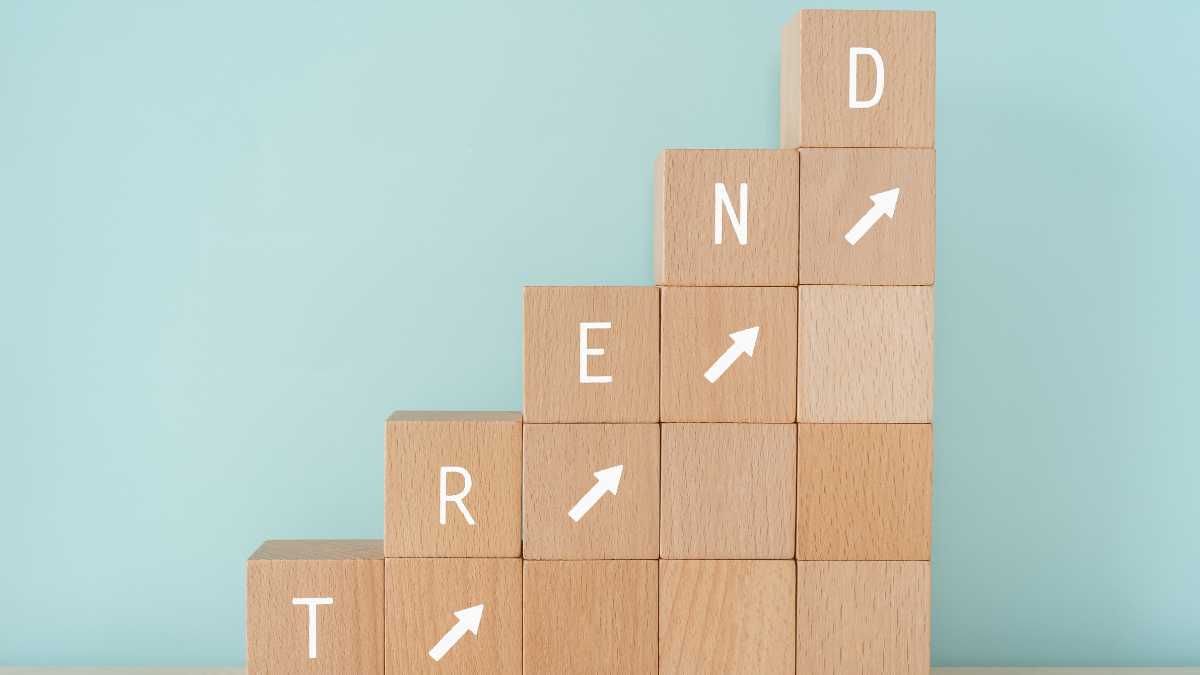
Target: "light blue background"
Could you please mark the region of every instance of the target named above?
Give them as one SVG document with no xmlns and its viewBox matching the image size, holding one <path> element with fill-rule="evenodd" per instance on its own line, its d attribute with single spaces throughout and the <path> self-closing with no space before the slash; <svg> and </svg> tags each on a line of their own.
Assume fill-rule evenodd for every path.
<svg viewBox="0 0 1200 675">
<path fill-rule="evenodd" d="M 651 164 L 662 146 L 771 147 L 777 143 L 778 34 L 798 3 L 673 0 L 438 2 L 188 2 L 168 8 L 125 2 L 2 2 L 0 19 L 0 664 L 236 664 L 243 659 L 243 560 L 264 537 L 380 537 L 384 417 L 394 408 L 519 408 L 522 283 L 650 283 Z M 1200 664 L 1200 447 L 1195 426 L 1200 337 L 1197 196 L 1197 4 L 1097 3 L 1067 7 L 1043 2 L 933 3 L 938 12 L 938 240 L 934 655 L 937 664 Z"/>
</svg>

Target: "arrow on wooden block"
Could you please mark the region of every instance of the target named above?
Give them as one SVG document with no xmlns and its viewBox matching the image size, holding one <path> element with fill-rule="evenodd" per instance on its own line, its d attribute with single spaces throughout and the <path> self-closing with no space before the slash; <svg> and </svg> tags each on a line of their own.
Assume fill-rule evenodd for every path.
<svg viewBox="0 0 1200 675">
<path fill-rule="evenodd" d="M 899 188 L 894 188 L 889 190 L 871 195 L 870 198 L 874 204 L 856 223 L 844 236 L 846 241 L 853 246 L 870 230 L 883 215 L 893 218 L 899 194 Z"/>
<path fill-rule="evenodd" d="M 570 510 L 568 514 L 573 521 L 579 522 L 602 497 L 606 493 L 617 494 L 623 471 L 623 465 L 618 465 L 594 472 L 596 482 Z"/>
<path fill-rule="evenodd" d="M 729 334 L 729 337 L 733 340 L 733 344 L 716 360 L 704 374 L 705 379 L 714 384 L 733 364 L 741 355 L 745 354 L 752 357 L 756 344 L 759 331 L 758 325 Z"/>
<path fill-rule="evenodd" d="M 438 642 L 427 654 L 436 662 L 440 661 L 468 632 L 478 636 L 484 605 L 480 604 L 454 612 L 454 616 L 459 620 Z"/>
</svg>

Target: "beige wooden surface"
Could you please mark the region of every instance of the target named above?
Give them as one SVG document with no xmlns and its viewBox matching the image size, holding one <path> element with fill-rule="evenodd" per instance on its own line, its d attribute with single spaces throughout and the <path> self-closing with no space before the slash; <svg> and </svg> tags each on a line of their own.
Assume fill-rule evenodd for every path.
<svg viewBox="0 0 1200 675">
<path fill-rule="evenodd" d="M 529 424 L 524 427 L 523 475 L 524 555 L 525 559 L 657 559 L 659 550 L 659 424 Z M 577 523 L 567 515 L 577 502 L 598 483 L 594 473 L 617 465 L 624 466 L 616 494 L 605 493 Z"/>
<path fill-rule="evenodd" d="M 383 604 L 384 578 L 382 542 L 351 541 L 267 542 L 247 563 L 246 601 L 247 671 L 252 675 L 281 672 L 309 675 L 331 675 L 351 672 L 363 675 L 383 674 Z M 309 606 L 293 605 L 293 598 L 331 598 L 333 603 L 316 607 L 316 659 L 309 658 Z M 312 559 L 298 559 L 306 554 Z"/>
<path fill-rule="evenodd" d="M 797 562 L 797 671 L 811 675 L 833 675 L 839 673 L 885 673 L 889 675 L 916 675 L 928 672 L 930 665 L 930 564 L 926 562 L 801 562 Z"/>
<path fill-rule="evenodd" d="M 934 675 L 1200 675 L 1200 667 L 1084 667 L 1080 668 L 1066 667 L 934 667 L 929 671 Z M 244 675 L 247 671 L 241 667 L 215 668 L 126 667 L 76 667 L 72 668 L 50 667 L 0 667 L 0 675 Z"/>
<path fill-rule="evenodd" d="M 659 289 L 655 287 L 561 287 L 536 286 L 524 288 L 524 410 L 526 423 L 609 422 L 659 422 Z M 582 322 L 609 322 L 612 328 L 588 330 L 587 342 L 589 349 L 603 349 L 605 353 L 586 357 L 588 376 L 611 376 L 609 383 L 581 382 L 581 327 Z"/>
<path fill-rule="evenodd" d="M 780 135 L 782 147 L 932 147 L 934 143 L 935 57 L 935 14 L 931 12 L 857 11 L 802 10 L 783 28 L 780 79 Z M 850 47 L 868 47 L 877 50 L 884 62 L 884 91 L 878 104 L 869 108 L 851 108 L 849 104 Z M 870 57 L 858 58 L 857 99 L 865 101 L 872 97 L 877 77 Z"/>
<path fill-rule="evenodd" d="M 667 422 L 766 422 L 787 423 L 795 421 L 795 391 L 797 310 L 796 288 L 714 288 L 664 287 L 662 291 L 662 421 Z M 733 344 L 729 334 L 756 326 L 760 328 L 753 355 L 743 354 L 714 382 L 709 382 L 703 375 Z"/>
<path fill-rule="evenodd" d="M 935 227 L 935 152 L 931 149 L 801 149 L 799 239 L 800 243 L 799 284 L 882 285 L 928 285 L 934 283 Z M 846 232 L 874 206 L 870 196 L 894 188 L 900 190 L 892 217 L 884 216 L 852 246 L 845 239 Z"/>
<path fill-rule="evenodd" d="M 932 475 L 932 426 L 925 424 L 799 424 L 797 447 L 797 558 L 804 560 L 930 560 Z"/>
<path fill-rule="evenodd" d="M 524 565 L 524 602 L 523 639 L 524 675 L 612 675 L 616 673 L 654 673 L 658 658 L 658 561 L 527 561 Z"/>
<path fill-rule="evenodd" d="M 522 562 L 518 559 L 407 559 L 391 558 L 386 561 L 386 664 L 388 673 L 472 674 L 486 672 L 521 672 L 521 606 Z M 453 613 L 480 604 L 484 605 L 478 634 L 466 633 L 438 663 L 429 658 L 428 651 L 458 622 Z"/>
<path fill-rule="evenodd" d="M 794 557 L 796 474 L 796 427 L 788 424 L 662 424 L 661 554 L 663 558 L 710 558 L 781 559 Z"/>
<path fill-rule="evenodd" d="M 453 413 L 397 412 L 387 421 L 385 476 L 385 552 L 388 557 L 520 557 L 521 446 L 522 425 L 520 413 Z M 445 466 L 461 467 L 471 474 L 472 486 L 462 502 L 476 523 L 471 525 L 455 503 L 446 503 L 446 524 L 440 524 L 441 467 Z M 446 478 L 448 496 L 463 490 L 465 479 L 452 472 Z"/>
<path fill-rule="evenodd" d="M 761 561 L 663 560 L 660 564 L 660 675 L 754 675 L 795 672 L 795 564 L 790 561 Z"/>
<path fill-rule="evenodd" d="M 775 150 L 664 150 L 655 164 L 654 260 L 656 284 L 673 286 L 795 286 L 797 282 L 798 210 L 798 158 L 794 152 Z M 746 244 L 740 244 L 723 201 L 717 199 L 716 184 L 723 183 L 735 215 L 745 209 Z M 716 244 L 714 206 L 721 219 L 722 243 Z M 747 186 L 745 206 L 741 204 L 740 184 Z"/>
<path fill-rule="evenodd" d="M 839 422 L 926 423 L 931 421 L 933 384 L 933 287 L 804 286 L 800 288 L 798 417 L 800 422 L 835 423 Z"/>
</svg>

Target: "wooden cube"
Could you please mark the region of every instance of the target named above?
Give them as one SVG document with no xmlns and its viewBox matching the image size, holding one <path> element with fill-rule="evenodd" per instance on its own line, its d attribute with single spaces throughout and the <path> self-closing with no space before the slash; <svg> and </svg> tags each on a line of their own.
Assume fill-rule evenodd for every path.
<svg viewBox="0 0 1200 675">
<path fill-rule="evenodd" d="M 692 288 L 670 287 L 662 289 L 661 409 L 663 422 L 795 422 L 795 383 L 791 381 L 796 365 L 797 294 L 795 288 Z"/>
<path fill-rule="evenodd" d="M 533 424 L 524 426 L 524 558 L 529 559 L 657 559 L 659 544 L 659 426 L 655 424 Z"/>
<path fill-rule="evenodd" d="M 658 649 L 658 561 L 526 561 L 524 567 L 523 674 L 528 675 L 650 675 L 657 673 Z"/>
<path fill-rule="evenodd" d="M 782 147 L 934 147 L 935 57 L 935 16 L 934 12 L 802 10 L 783 29 L 780 89 L 781 111 L 780 118 Z"/>
<path fill-rule="evenodd" d="M 654 287 L 526 287 L 524 293 L 524 410 L 526 422 L 537 423 L 604 422 L 657 422 L 659 417 L 658 397 L 659 379 L 659 290 Z"/>
<path fill-rule="evenodd" d="M 791 561 L 701 560 L 663 560 L 660 564 L 660 674 L 665 675 L 759 675 L 767 673 L 795 673 L 796 641 L 795 608 L 796 586 L 795 565 Z"/>
<path fill-rule="evenodd" d="M 797 567 L 797 672 L 809 675 L 927 675 L 930 671 L 930 563 L 924 562 L 802 562 Z"/>
<path fill-rule="evenodd" d="M 800 291 L 798 415 L 799 422 L 862 422 L 927 423 L 931 421 L 933 377 L 933 287 L 801 286 Z"/>
<path fill-rule="evenodd" d="M 781 559 L 794 557 L 796 450 L 795 426 L 782 424 L 666 424 L 662 425 L 661 489 L 661 558 L 752 559 Z"/>
<path fill-rule="evenodd" d="M 657 284 L 673 286 L 795 286 L 798 233 L 798 159 L 794 152 L 775 150 L 668 150 L 662 151 L 655 165 L 655 273 Z"/>
<path fill-rule="evenodd" d="M 387 422 L 385 521 L 385 552 L 388 557 L 520 557 L 521 436 L 522 424 L 519 412 L 396 412 Z"/>
<path fill-rule="evenodd" d="M 925 424 L 799 424 L 798 428 L 797 558 L 804 560 L 930 560 L 930 545 L 932 476 L 932 426 Z"/>
<path fill-rule="evenodd" d="M 800 284 L 883 285 L 931 285 L 934 280 L 935 228 L 935 151 L 931 149 L 838 149 L 800 149 L 801 176 L 800 181 Z"/>
<path fill-rule="evenodd" d="M 265 542 L 247 562 L 246 607 L 247 675 L 287 674 L 340 675 L 346 673 L 380 675 L 384 672 L 383 655 L 384 578 L 382 541 L 375 540 L 277 540 Z"/>
<path fill-rule="evenodd" d="M 386 663 L 388 673 L 472 674 L 486 672 L 515 673 L 521 669 L 521 608 L 522 562 L 518 559 L 448 559 L 387 559 L 386 564 Z"/>
</svg>

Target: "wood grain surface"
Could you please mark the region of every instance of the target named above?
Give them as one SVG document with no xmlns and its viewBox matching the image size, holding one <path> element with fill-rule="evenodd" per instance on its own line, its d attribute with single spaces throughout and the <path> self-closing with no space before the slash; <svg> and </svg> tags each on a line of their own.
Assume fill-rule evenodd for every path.
<svg viewBox="0 0 1200 675">
<path fill-rule="evenodd" d="M 522 423 L 520 413 L 439 413 L 403 412 L 392 415 L 387 424 L 385 475 L 385 552 L 388 557 L 520 557 L 521 445 Z M 461 467 L 471 473 L 472 487 L 462 501 L 476 523 L 471 526 L 454 503 L 446 503 L 446 525 L 440 524 L 441 467 L 445 466 Z M 447 473 L 447 494 L 455 495 L 465 487 L 462 476 Z"/>
<path fill-rule="evenodd" d="M 930 671 L 930 564 L 925 562 L 817 562 L 799 561 L 797 565 L 797 672 L 809 675 L 922 675 Z"/>
<path fill-rule="evenodd" d="M 837 149 L 800 149 L 800 241 L 799 284 L 881 285 L 897 286 L 931 285 L 934 281 L 935 229 L 935 151 L 931 149 Z M 900 191 L 892 218 L 885 215 L 852 246 L 844 236 L 873 206 L 871 196 L 895 188 Z"/>
<path fill-rule="evenodd" d="M 797 558 L 803 560 L 930 560 L 932 476 L 932 426 L 923 424 L 799 424 L 797 447 Z"/>
<path fill-rule="evenodd" d="M 795 672 L 795 579 L 795 565 L 790 561 L 699 560 L 685 561 L 663 560 L 660 565 L 660 674 L 665 675 L 754 675 Z"/>
<path fill-rule="evenodd" d="M 934 147 L 935 107 L 935 16 L 934 12 L 802 10 L 783 28 L 780 77 L 780 135 L 782 147 Z M 869 108 L 850 108 L 849 101 L 850 48 L 855 47 L 874 48 L 884 61 L 884 90 L 878 104 Z M 858 58 L 857 100 L 870 100 L 876 88 L 876 73 L 870 57 Z"/>
<path fill-rule="evenodd" d="M 723 288 L 711 287 L 695 288 L 667 287 L 662 289 L 662 394 L 661 409 L 663 422 L 762 422 L 789 423 L 795 421 L 795 383 L 793 375 L 796 371 L 797 293 L 795 288 Z M 742 354 L 716 382 L 710 383 L 703 374 L 734 344 L 729 334 L 756 326 L 760 328 L 753 356 Z"/>
<path fill-rule="evenodd" d="M 565 287 L 535 286 L 524 289 L 524 420 L 533 423 L 614 422 L 659 422 L 659 289 L 655 287 Z M 609 383 L 580 382 L 580 324 L 584 322 L 609 322 L 612 328 L 588 330 L 588 348 L 605 350 L 602 355 L 589 355 L 586 360 L 589 376 L 611 376 Z"/>
<path fill-rule="evenodd" d="M 657 672 L 658 650 L 658 561 L 526 561 L 524 569 L 524 675 L 650 675 Z"/>
<path fill-rule="evenodd" d="M 251 675 L 279 674 L 332 675 L 352 672 L 363 675 L 383 674 L 383 603 L 384 575 L 381 542 L 332 540 L 328 541 L 269 541 L 247 561 L 246 599 L 247 672 Z M 309 606 L 293 604 L 293 598 L 331 598 L 333 603 L 316 607 L 316 658 L 309 658 Z"/>
<path fill-rule="evenodd" d="M 927 423 L 931 421 L 933 385 L 933 287 L 802 286 L 799 291 L 798 420 L 802 422 L 860 422 Z"/>
<path fill-rule="evenodd" d="M 794 152 L 777 150 L 667 150 L 660 154 L 655 165 L 654 259 L 656 284 L 670 286 L 796 286 L 796 269 L 798 233 L 798 158 Z M 716 184 L 723 183 L 734 213 L 741 214 L 740 185 L 746 184 L 745 226 L 747 242 L 743 245 L 738 240 L 723 201 L 717 201 Z M 721 213 L 722 242 L 717 245 L 714 227 L 714 207 Z"/>
<path fill-rule="evenodd" d="M 470 674 L 487 672 L 516 673 L 521 669 L 521 606 L 522 562 L 518 559 L 411 559 L 386 560 L 386 661 L 388 673 L 425 673 L 441 675 Z M 482 603 L 484 607 L 477 636 L 467 632 L 437 663 L 427 653 L 458 622 L 453 613 Z"/>
<path fill-rule="evenodd" d="M 657 559 L 659 548 L 659 424 L 529 424 L 524 429 L 524 478 L 523 501 L 524 525 L 524 558 L 529 559 Z M 621 464 L 623 471 L 616 495 L 606 493 L 577 523 L 567 513 L 597 482 L 594 472 Z"/>
<path fill-rule="evenodd" d="M 783 424 L 663 424 L 662 429 L 661 557 L 665 558 L 752 559 L 774 559 L 793 558 L 795 551 L 796 426 Z"/>
</svg>

